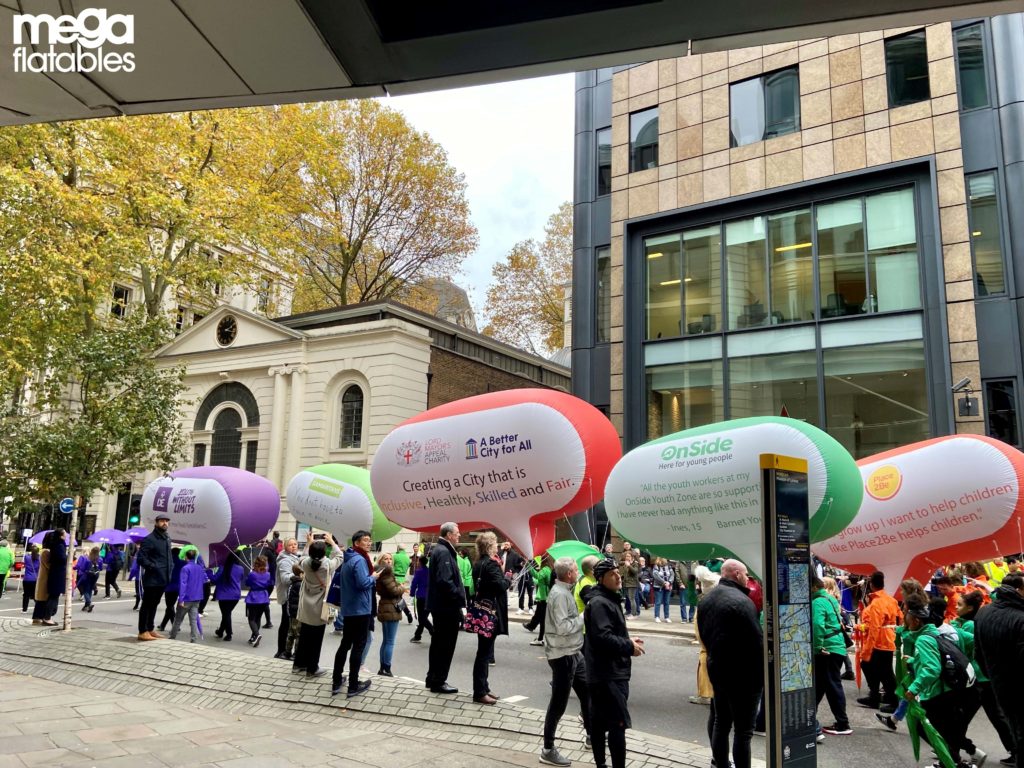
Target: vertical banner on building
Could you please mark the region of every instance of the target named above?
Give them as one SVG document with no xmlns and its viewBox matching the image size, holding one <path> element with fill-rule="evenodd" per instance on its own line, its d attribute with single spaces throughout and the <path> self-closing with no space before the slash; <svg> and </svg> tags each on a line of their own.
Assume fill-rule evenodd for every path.
<svg viewBox="0 0 1024 768">
<path fill-rule="evenodd" d="M 762 475 L 763 511 L 762 518 L 764 557 L 765 680 L 767 763 L 778 768 L 813 768 L 816 764 L 816 704 L 814 680 L 810 586 L 811 572 L 808 491 L 808 464 L 805 460 L 771 454 L 761 454 L 760 461 Z"/>
</svg>

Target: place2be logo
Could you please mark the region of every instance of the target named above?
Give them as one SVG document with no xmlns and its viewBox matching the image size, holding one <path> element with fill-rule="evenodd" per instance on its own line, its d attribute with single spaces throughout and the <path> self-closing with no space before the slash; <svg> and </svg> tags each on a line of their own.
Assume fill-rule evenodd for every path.
<svg viewBox="0 0 1024 768">
<path fill-rule="evenodd" d="M 104 45 L 134 45 L 134 14 L 108 14 L 105 9 L 88 8 L 76 15 L 15 14 L 13 18 L 14 72 L 19 73 L 78 73 L 133 72 L 136 67 L 134 53 L 104 50 Z M 58 46 L 70 46 L 71 50 L 58 50 Z"/>
</svg>

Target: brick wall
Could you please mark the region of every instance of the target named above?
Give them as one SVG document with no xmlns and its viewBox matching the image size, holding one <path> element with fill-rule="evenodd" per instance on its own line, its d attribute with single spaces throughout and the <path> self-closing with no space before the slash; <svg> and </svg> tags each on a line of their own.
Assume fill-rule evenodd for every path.
<svg viewBox="0 0 1024 768">
<path fill-rule="evenodd" d="M 538 388 L 551 389 L 530 379 L 497 369 L 479 361 L 468 358 L 437 347 L 432 347 L 430 367 L 433 375 L 430 383 L 427 408 L 431 408 L 463 398 L 488 392 L 520 388 Z"/>
</svg>

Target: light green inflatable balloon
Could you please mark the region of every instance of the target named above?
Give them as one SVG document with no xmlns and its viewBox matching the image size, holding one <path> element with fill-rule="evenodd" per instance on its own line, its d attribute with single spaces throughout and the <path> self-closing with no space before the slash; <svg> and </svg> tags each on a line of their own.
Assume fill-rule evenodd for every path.
<svg viewBox="0 0 1024 768">
<path fill-rule="evenodd" d="M 389 521 L 380 510 L 373 496 L 368 470 L 350 465 L 330 463 L 315 466 L 298 473 L 288 484 L 287 495 L 289 511 L 300 522 L 329 531 L 346 547 L 350 542 L 346 540 L 358 530 L 369 530 L 375 541 L 383 541 L 396 535 L 402 528 Z"/>
<path fill-rule="evenodd" d="M 656 554 L 681 560 L 734 557 L 744 562 L 753 573 L 762 575 L 760 454 L 775 454 L 807 460 L 811 542 L 823 541 L 845 529 L 856 515 L 862 500 L 863 486 L 857 464 L 845 448 L 825 432 L 804 422 L 782 417 L 754 417 L 712 424 L 659 438 L 631 450 L 615 466 L 606 485 L 605 506 L 609 521 L 623 537 Z"/>
</svg>

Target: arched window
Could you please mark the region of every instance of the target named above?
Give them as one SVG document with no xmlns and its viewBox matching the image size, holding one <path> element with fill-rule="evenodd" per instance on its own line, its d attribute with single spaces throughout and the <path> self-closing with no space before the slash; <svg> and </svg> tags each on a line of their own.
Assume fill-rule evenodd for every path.
<svg viewBox="0 0 1024 768">
<path fill-rule="evenodd" d="M 234 409 L 229 407 L 221 411 L 216 417 L 213 424 L 212 447 L 211 452 L 210 465 L 240 467 L 242 448 L 242 437 L 241 433 L 242 421 L 240 413 Z"/>
<path fill-rule="evenodd" d="M 364 397 L 361 387 L 353 384 L 346 388 L 341 396 L 339 444 L 339 449 L 356 449 L 361 448 Z"/>
</svg>

